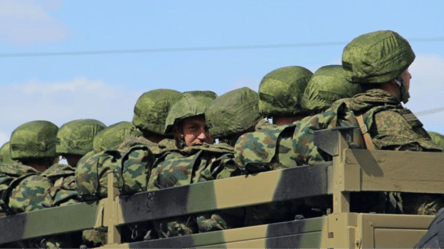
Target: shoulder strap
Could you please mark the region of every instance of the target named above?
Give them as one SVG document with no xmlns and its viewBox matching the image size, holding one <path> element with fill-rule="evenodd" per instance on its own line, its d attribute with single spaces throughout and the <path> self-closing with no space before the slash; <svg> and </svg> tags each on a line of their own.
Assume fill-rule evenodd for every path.
<svg viewBox="0 0 444 249">
<path fill-rule="evenodd" d="M 375 150 L 375 147 L 373 143 L 369 133 L 368 132 L 367 126 L 365 124 L 363 119 L 362 114 L 357 116 L 356 117 L 361 133 L 363 136 L 366 146 L 367 149 L 370 150 Z"/>
</svg>

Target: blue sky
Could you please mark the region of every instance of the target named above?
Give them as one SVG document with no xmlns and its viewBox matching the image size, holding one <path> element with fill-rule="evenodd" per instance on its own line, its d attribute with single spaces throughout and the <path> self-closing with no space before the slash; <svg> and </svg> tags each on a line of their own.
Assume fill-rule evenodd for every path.
<svg viewBox="0 0 444 249">
<path fill-rule="evenodd" d="M 443 17 L 444 1 L 315 1 L 249 1 L 245 0 L 229 1 L 123 1 L 1 0 L 0 7 L 0 33 L 0 54 L 54 52 L 191 47 L 288 44 L 330 42 L 345 42 L 341 45 L 266 49 L 207 51 L 39 57 L 1 57 L 0 100 L 0 143 L 6 142 L 14 128 L 25 122 L 37 119 L 47 119 L 59 125 L 79 118 L 97 118 L 108 125 L 124 120 L 131 121 L 134 104 L 142 92 L 158 88 L 172 88 L 180 91 L 195 90 L 212 90 L 219 94 L 241 86 L 249 86 L 255 91 L 262 77 L 270 71 L 282 66 L 297 65 L 306 67 L 314 71 L 321 66 L 340 63 L 343 46 L 357 36 L 368 32 L 390 28 L 410 40 L 417 57 L 411 68 L 412 78 L 411 101 L 406 106 L 416 112 L 444 106 L 442 102 L 444 67 L 444 39 L 432 42 L 418 42 L 413 38 L 444 38 Z M 427 129 L 444 133 L 444 112 L 420 117 Z"/>
</svg>

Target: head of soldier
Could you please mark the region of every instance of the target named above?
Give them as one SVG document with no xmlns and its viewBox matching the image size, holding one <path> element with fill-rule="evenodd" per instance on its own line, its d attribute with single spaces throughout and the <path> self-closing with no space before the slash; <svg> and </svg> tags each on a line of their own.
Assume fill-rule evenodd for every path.
<svg viewBox="0 0 444 249">
<path fill-rule="evenodd" d="M 386 31 L 378 31 L 365 34 L 353 39 L 344 49 L 342 57 L 342 65 L 345 72 L 346 78 L 350 83 L 360 84 L 363 89 L 366 90 L 377 88 L 384 90 L 406 104 L 410 96 L 409 89 L 411 76 L 408 69 L 411 64 L 415 59 L 415 55 L 408 41 L 397 33 L 392 31 Z"/>
<path fill-rule="evenodd" d="M 135 128 L 131 122 L 123 121 L 109 126 L 97 133 L 94 137 L 93 143 L 93 147 L 94 151 L 101 151 L 110 149 L 113 150 L 118 148 L 125 140 L 126 136 L 130 135 L 134 135 L 135 132 L 134 129 Z"/>
<path fill-rule="evenodd" d="M 302 100 L 302 107 L 307 110 L 311 111 L 313 113 L 319 113 L 324 111 L 330 107 L 337 100 L 345 98 L 350 98 L 357 94 L 363 92 L 359 84 L 352 84 L 345 79 L 344 71 L 341 65 L 328 65 L 320 68 L 313 74 L 305 90 Z"/>
<path fill-rule="evenodd" d="M 224 142 L 232 146 L 236 143 L 237 139 L 243 134 L 254 131 L 254 126 L 264 117 L 259 113 L 258 104 L 259 97 L 257 93 L 249 88 L 245 87 L 239 89 L 233 90 L 222 95 L 215 99 L 208 109 L 206 115 L 208 123 L 210 127 L 210 135 L 214 138 L 218 138 L 220 142 Z"/>
<path fill-rule="evenodd" d="M 139 97 L 134 108 L 134 114 L 132 124 L 139 130 L 140 130 L 145 138 L 152 142 L 157 143 L 166 138 L 171 138 L 171 134 L 165 134 L 165 122 L 171 106 L 181 97 L 181 93 L 175 90 L 169 89 L 157 89 L 146 92 Z"/>
<path fill-rule="evenodd" d="M 68 164 L 75 167 L 77 163 L 84 155 L 93 150 L 93 141 L 96 134 L 102 130 L 106 128 L 106 125 L 99 121 L 94 119 L 80 119 L 71 121 L 61 126 L 57 133 L 57 139 L 56 152 L 67 160 Z"/>
<path fill-rule="evenodd" d="M 272 118 L 274 124 L 280 125 L 292 123 L 305 117 L 308 113 L 301 105 L 302 96 L 309 80 L 313 74 L 307 68 L 296 66 L 289 66 L 276 69 L 265 75 L 261 81 L 259 88 L 259 112 L 265 117 Z"/>
<path fill-rule="evenodd" d="M 32 121 L 21 125 L 14 130 L 10 139 L 10 151 L 12 160 L 17 160 L 24 164 L 32 167 L 41 172 L 45 171 L 49 167 L 58 161 L 59 157 L 56 151 L 57 137 L 58 127 L 54 124 L 48 121 Z"/>
<path fill-rule="evenodd" d="M 174 137 L 176 141 L 176 145 L 180 148 L 188 146 L 199 146 L 205 143 L 212 144 L 214 141 L 209 132 L 209 127 L 206 121 L 206 112 L 208 108 L 214 100 L 212 97 L 205 96 L 199 93 L 188 92 L 183 94 L 177 102 L 172 106 L 165 123 L 165 133 L 171 133 Z"/>
<path fill-rule="evenodd" d="M 13 161 L 11 157 L 10 148 L 10 144 L 11 143 L 7 142 L 0 148 L 0 163 L 12 163 Z"/>
</svg>

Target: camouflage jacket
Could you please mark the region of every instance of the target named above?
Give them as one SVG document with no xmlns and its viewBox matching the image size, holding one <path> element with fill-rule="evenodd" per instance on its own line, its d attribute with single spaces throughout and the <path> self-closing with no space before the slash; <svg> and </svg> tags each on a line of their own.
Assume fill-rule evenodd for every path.
<svg viewBox="0 0 444 249">
<path fill-rule="evenodd" d="M 75 182 L 74 175 L 75 169 L 69 165 L 55 164 L 42 173 L 40 173 L 34 170 L 26 170 L 26 172 L 12 181 L 2 195 L 2 200 L 4 203 L 7 213 L 18 213 L 36 210 L 44 208 L 65 205 L 77 202 L 77 188 Z"/>
<path fill-rule="evenodd" d="M 157 157 L 165 158 L 169 154 L 173 154 L 179 151 L 176 146 L 175 141 L 171 139 L 165 139 L 157 144 L 152 142 L 141 136 L 130 135 L 126 137 L 123 143 L 115 150 L 92 151 L 86 154 L 79 162 L 76 169 L 76 180 L 79 195 L 84 199 L 91 199 L 103 198 L 107 196 L 107 184 L 108 180 L 107 173 L 110 169 L 114 174 L 114 183 L 115 187 L 119 188 L 123 194 L 144 191 L 147 189 L 148 180 Z"/>
<path fill-rule="evenodd" d="M 175 151 L 168 153 L 157 159 L 155 168 L 151 174 L 148 186 L 148 191 L 156 190 L 170 187 L 187 185 L 193 183 L 211 180 L 233 176 L 238 172 L 233 160 L 234 153 L 232 147 L 224 143 L 220 143 L 215 145 L 207 144 L 200 146 L 187 147 L 179 151 Z"/>
<path fill-rule="evenodd" d="M 324 112 L 313 116 L 307 117 L 290 125 L 282 126 L 277 126 L 257 132 L 245 134 L 238 139 L 235 148 L 235 161 L 241 169 L 250 172 L 256 172 L 302 165 L 311 165 L 329 160 L 328 156 L 319 151 L 314 144 L 314 131 L 333 128 L 338 126 L 345 127 L 355 127 L 352 148 L 365 148 L 362 136 L 359 130 L 355 115 L 363 114 L 364 122 L 370 131 L 373 142 L 377 149 L 395 150 L 432 151 L 441 151 L 431 140 L 426 131 L 422 128 L 422 124 L 408 109 L 404 109 L 398 100 L 385 91 L 377 89 L 373 89 L 361 94 L 356 95 L 352 98 L 338 100 L 332 106 Z"/>
</svg>

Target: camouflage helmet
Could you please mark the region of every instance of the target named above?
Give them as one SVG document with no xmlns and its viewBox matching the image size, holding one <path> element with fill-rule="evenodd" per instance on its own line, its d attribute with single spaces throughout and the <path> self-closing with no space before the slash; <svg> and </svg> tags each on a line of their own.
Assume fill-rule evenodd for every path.
<svg viewBox="0 0 444 249">
<path fill-rule="evenodd" d="M 138 128 L 142 131 L 150 132 L 162 135 L 164 134 L 165 126 L 165 121 L 170 109 L 172 104 L 181 97 L 181 93 L 175 90 L 167 89 L 157 89 L 150 91 L 146 92 L 139 97 L 134 108 L 134 114 L 132 122 L 134 126 Z"/>
<path fill-rule="evenodd" d="M 259 87 L 259 110 L 261 114 L 267 117 L 280 116 L 290 116 L 299 114 L 305 112 L 301 106 L 301 100 L 306 86 L 313 73 L 304 67 L 296 66 L 285 67 L 279 68 L 270 72 L 263 77 Z"/>
<path fill-rule="evenodd" d="M 0 148 L 0 162 L 3 163 L 10 163 L 14 161 L 11 159 L 10 144 L 11 143 L 7 142 Z"/>
<path fill-rule="evenodd" d="M 444 136 L 438 133 L 434 132 L 428 131 L 428 133 L 430 136 L 433 142 L 439 147 L 444 149 Z"/>
<path fill-rule="evenodd" d="M 182 94 L 180 99 L 172 106 L 170 111 L 166 119 L 165 126 L 165 133 L 170 133 L 174 125 L 178 123 L 187 118 L 204 115 L 208 107 L 213 103 L 214 99 L 205 96 L 199 95 L 196 96 L 190 92 Z"/>
<path fill-rule="evenodd" d="M 228 137 L 236 134 L 236 133 L 244 131 L 256 124 L 262 117 L 259 112 L 258 105 L 259 96 L 256 92 L 247 87 L 243 87 L 226 93 L 215 99 L 208 109 L 206 115 L 207 122 L 210 127 L 210 134 L 215 138 Z"/>
<path fill-rule="evenodd" d="M 112 149 L 116 149 L 124 140 L 126 136 L 134 133 L 135 128 L 131 122 L 123 121 L 112 125 L 100 131 L 94 138 L 93 145 L 93 149 L 97 151 L 99 150 Z"/>
<path fill-rule="evenodd" d="M 89 152 L 93 150 L 93 144 L 94 136 L 100 131 L 107 127 L 106 125 L 99 121 L 94 119 L 80 119 L 78 120 L 70 121 L 62 126 L 57 133 L 57 137 L 58 141 L 56 147 L 56 153 L 61 154 L 84 155 Z"/>
<path fill-rule="evenodd" d="M 345 75 L 347 80 L 352 83 L 373 84 L 380 84 L 391 81 L 399 76 L 402 72 L 406 70 L 415 59 L 415 55 L 408 41 L 397 33 L 392 31 L 377 31 L 361 35 L 354 39 L 344 48 L 342 56 L 342 65 L 345 71 Z"/>
<path fill-rule="evenodd" d="M 318 111 L 322 111 L 329 108 L 336 100 L 344 98 L 350 98 L 362 91 L 360 85 L 349 83 L 345 78 L 343 69 L 341 65 L 329 65 L 320 68 L 314 73 L 305 90 L 302 100 L 302 107 L 305 109 L 317 112 Z"/>
<path fill-rule="evenodd" d="M 194 96 L 199 96 L 208 97 L 212 99 L 216 99 L 218 97 L 216 93 L 212 91 L 208 91 L 209 90 L 205 91 L 187 91 L 182 93 L 184 94 L 188 93 L 193 95 Z"/>
<path fill-rule="evenodd" d="M 56 151 L 57 135 L 58 127 L 54 124 L 48 121 L 33 121 L 23 124 L 15 129 L 12 134 L 10 139 L 10 143 L 11 159 L 39 158 L 56 157 L 57 155 Z"/>
</svg>

